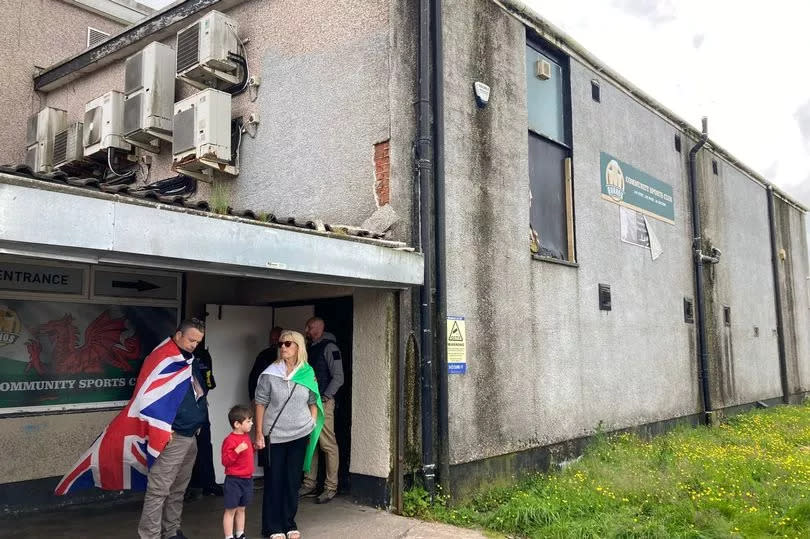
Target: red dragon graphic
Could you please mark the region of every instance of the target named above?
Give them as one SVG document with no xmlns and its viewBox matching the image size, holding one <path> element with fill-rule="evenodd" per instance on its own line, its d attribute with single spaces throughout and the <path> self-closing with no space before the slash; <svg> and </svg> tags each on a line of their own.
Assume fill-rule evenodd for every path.
<svg viewBox="0 0 810 539">
<path fill-rule="evenodd" d="M 131 371 L 135 368 L 128 363 L 139 358 L 140 350 L 139 340 L 133 336 L 122 341 L 122 335 L 127 329 L 125 318 L 112 318 L 109 311 L 104 311 L 85 330 L 84 343 L 79 347 L 79 330 L 74 324 L 73 317 L 67 313 L 60 319 L 52 320 L 36 327 L 31 333 L 34 338 L 26 343 L 30 359 L 26 367 L 26 372 L 32 368 L 40 374 L 102 373 L 104 365 L 108 364 L 125 371 Z M 38 339 L 42 336 L 49 338 L 53 346 L 52 360 L 48 366 L 41 361 L 42 346 Z"/>
</svg>

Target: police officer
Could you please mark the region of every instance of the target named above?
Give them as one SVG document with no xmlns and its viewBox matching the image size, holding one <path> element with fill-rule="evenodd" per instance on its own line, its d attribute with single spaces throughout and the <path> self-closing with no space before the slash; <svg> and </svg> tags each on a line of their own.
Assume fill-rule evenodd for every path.
<svg viewBox="0 0 810 539">
<path fill-rule="evenodd" d="M 315 373 L 323 403 L 325 418 L 318 444 L 326 457 L 326 477 L 323 491 L 316 500 L 318 504 L 327 503 L 336 495 L 338 484 L 339 451 L 335 435 L 334 422 L 335 398 L 336 394 L 344 382 L 344 377 L 341 353 L 336 344 L 334 335 L 325 331 L 324 321 L 318 317 L 313 317 L 307 321 L 305 330 L 308 341 L 308 360 Z M 316 488 L 318 465 L 318 451 L 315 451 L 310 468 L 299 491 L 300 496 L 312 495 Z"/>
</svg>

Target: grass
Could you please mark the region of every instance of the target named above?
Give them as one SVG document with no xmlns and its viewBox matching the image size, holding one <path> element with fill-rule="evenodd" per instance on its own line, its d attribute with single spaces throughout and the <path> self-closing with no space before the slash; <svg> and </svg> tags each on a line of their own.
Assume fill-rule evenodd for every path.
<svg viewBox="0 0 810 539">
<path fill-rule="evenodd" d="M 784 406 L 737 415 L 716 427 L 680 428 L 647 442 L 631 434 L 597 437 L 584 456 L 561 471 L 549 475 L 537 474 L 525 477 L 515 484 L 481 491 L 466 501 L 451 507 L 443 503 L 428 505 L 424 490 L 417 488 L 406 494 L 405 507 L 408 515 L 469 527 L 477 527 L 515 537 L 637 538 L 810 537 L 810 405 Z"/>
</svg>

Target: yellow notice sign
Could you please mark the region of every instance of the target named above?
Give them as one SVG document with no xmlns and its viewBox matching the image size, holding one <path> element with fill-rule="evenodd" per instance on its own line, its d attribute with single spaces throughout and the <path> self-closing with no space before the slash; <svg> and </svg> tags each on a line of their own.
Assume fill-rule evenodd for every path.
<svg viewBox="0 0 810 539">
<path fill-rule="evenodd" d="M 466 354 L 466 330 L 464 317 L 447 316 L 447 352 L 448 374 L 465 374 L 467 365 Z"/>
</svg>

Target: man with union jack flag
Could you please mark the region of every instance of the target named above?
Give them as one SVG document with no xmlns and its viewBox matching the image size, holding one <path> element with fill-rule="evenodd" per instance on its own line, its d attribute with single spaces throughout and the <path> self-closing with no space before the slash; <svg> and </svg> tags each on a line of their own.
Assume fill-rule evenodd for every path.
<svg viewBox="0 0 810 539">
<path fill-rule="evenodd" d="M 185 489 L 190 479 L 197 451 L 195 434 L 207 419 L 207 390 L 194 351 L 204 335 L 204 325 L 199 319 L 182 321 L 173 336 L 162 342 L 145 358 L 132 397 L 127 405 L 112 421 L 69 473 L 65 475 L 54 491 L 59 495 L 94 486 L 107 490 L 146 490 L 138 532 L 141 539 L 186 538 L 180 528 Z"/>
</svg>

